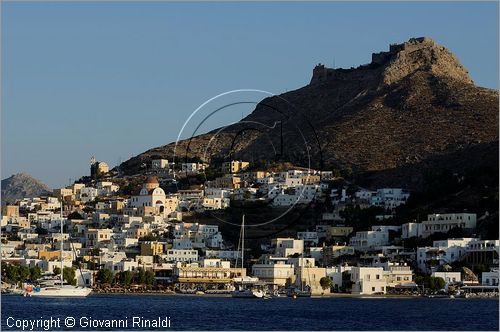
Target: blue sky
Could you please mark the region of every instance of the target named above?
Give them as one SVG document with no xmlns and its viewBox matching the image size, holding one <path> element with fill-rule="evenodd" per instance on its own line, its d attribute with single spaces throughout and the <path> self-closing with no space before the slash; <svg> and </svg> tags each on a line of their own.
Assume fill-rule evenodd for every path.
<svg viewBox="0 0 500 332">
<path fill-rule="evenodd" d="M 481 3 L 392 3 L 169 3 L 2 3 L 2 96 L 1 155 L 2 179 L 20 171 L 28 172 L 53 187 L 67 185 L 69 180 L 87 174 L 89 160 L 92 155 L 112 166 L 150 148 L 175 141 L 180 128 L 191 112 L 208 99 L 227 90 L 250 88 L 279 93 L 299 88 L 309 82 L 314 65 L 320 62 L 338 67 L 349 67 L 370 62 L 371 53 L 388 49 L 389 43 L 403 42 L 411 37 L 429 36 L 455 53 L 478 85 L 498 89 L 498 6 L 497 2 Z M 207 124 L 207 129 L 217 127 L 251 112 L 250 106 Z"/>
</svg>

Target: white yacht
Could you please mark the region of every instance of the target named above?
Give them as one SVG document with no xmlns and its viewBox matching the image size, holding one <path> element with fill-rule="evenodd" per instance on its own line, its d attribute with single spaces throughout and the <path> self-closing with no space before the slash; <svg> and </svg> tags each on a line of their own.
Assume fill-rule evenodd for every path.
<svg viewBox="0 0 500 332">
<path fill-rule="evenodd" d="M 264 293 L 261 289 L 249 288 L 245 289 L 242 289 L 233 291 L 232 293 L 232 297 L 237 298 L 263 298 L 265 294 Z"/>
<path fill-rule="evenodd" d="M 33 287 L 31 292 L 25 294 L 25 296 L 42 297 L 86 297 L 91 293 L 91 289 L 86 287 L 82 287 L 70 285 L 63 285 L 40 287 Z"/>
<path fill-rule="evenodd" d="M 54 280 L 42 282 L 40 286 L 29 285 L 25 286 L 23 296 L 46 297 L 84 297 L 88 296 L 91 292 L 91 288 L 71 285 L 63 282 L 63 273 L 64 269 L 63 262 L 63 218 L 62 216 L 63 206 L 61 201 L 61 258 L 60 256 L 61 264 L 60 283 Z"/>
<path fill-rule="evenodd" d="M 243 276 L 240 278 L 234 278 L 236 289 L 231 293 L 232 297 L 239 298 L 262 298 L 266 295 L 262 289 L 255 286 L 254 284 L 259 279 L 246 276 L 244 278 Z M 242 220 L 242 224 L 240 233 L 241 253 L 241 264 L 242 270 L 244 267 L 244 214 Z"/>
</svg>

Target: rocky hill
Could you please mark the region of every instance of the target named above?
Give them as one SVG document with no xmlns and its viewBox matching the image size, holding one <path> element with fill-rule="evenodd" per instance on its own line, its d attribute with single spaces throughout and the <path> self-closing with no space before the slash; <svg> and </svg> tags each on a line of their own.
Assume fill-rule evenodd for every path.
<svg viewBox="0 0 500 332">
<path fill-rule="evenodd" d="M 239 123 L 229 127 L 217 134 L 217 130 L 178 143 L 176 154 L 189 157 L 201 156 L 210 140 L 212 148 L 207 152 L 211 158 L 240 158 L 252 161 L 260 159 L 277 159 L 289 161 L 299 165 L 327 169 L 337 168 L 369 180 L 366 185 L 398 185 L 417 190 L 421 186 L 425 172 L 439 168 L 459 172 L 485 166 L 498 169 L 498 91 L 476 86 L 465 69 L 450 51 L 429 38 L 414 38 L 404 43 L 391 45 L 388 51 L 373 54 L 371 63 L 348 69 L 331 69 L 319 64 L 314 69 L 310 84 L 297 90 L 264 99 L 257 106 L 253 112 Z M 126 174 L 137 174 L 142 163 L 148 163 L 153 156 L 172 159 L 174 144 L 167 144 L 147 151 L 123 163 L 119 169 Z M 263 125 L 257 129 L 255 123 Z"/>
<path fill-rule="evenodd" d="M 2 203 L 12 202 L 18 199 L 26 197 L 34 197 L 47 194 L 51 191 L 49 187 L 38 180 L 34 178 L 30 175 L 25 173 L 19 173 L 6 178 L 1 181 L 1 193 Z"/>
</svg>

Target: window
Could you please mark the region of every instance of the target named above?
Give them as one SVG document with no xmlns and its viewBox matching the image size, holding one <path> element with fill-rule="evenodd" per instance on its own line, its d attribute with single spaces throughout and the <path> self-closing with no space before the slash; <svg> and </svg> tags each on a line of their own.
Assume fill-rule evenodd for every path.
<svg viewBox="0 0 500 332">
<path fill-rule="evenodd" d="M 375 287 L 372 287 L 372 291 L 375 291 Z"/>
<path fill-rule="evenodd" d="M 376 277 L 377 280 L 380 279 L 380 275 L 377 274 Z"/>
</svg>

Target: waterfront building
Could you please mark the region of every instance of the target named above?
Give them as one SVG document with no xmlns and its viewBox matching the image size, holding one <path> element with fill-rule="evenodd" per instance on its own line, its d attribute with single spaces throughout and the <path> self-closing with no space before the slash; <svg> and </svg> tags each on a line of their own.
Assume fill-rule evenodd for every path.
<svg viewBox="0 0 500 332">
<path fill-rule="evenodd" d="M 347 283 L 350 282 L 350 272 L 353 266 L 343 265 L 339 265 L 335 266 L 326 268 L 326 275 L 331 278 L 332 282 L 332 288 L 334 292 L 338 292 L 347 288 Z M 345 279 L 349 276 L 349 280 Z"/>
<path fill-rule="evenodd" d="M 213 287 L 217 285 L 221 285 L 226 288 L 229 288 L 232 284 L 234 278 L 241 278 L 246 276 L 246 270 L 243 268 L 233 268 L 218 266 L 198 266 L 198 264 L 192 264 L 178 263 L 173 269 L 174 280 L 178 287 L 182 289 L 189 288 L 194 288 L 199 285 L 206 288 L 209 287 Z"/>
<path fill-rule="evenodd" d="M 413 272 L 411 269 L 411 267 L 404 264 L 391 263 L 387 262 L 387 265 L 383 267 L 384 269 L 384 276 L 386 280 L 386 286 L 394 288 L 401 287 L 412 287 L 416 285 L 413 281 Z"/>
<path fill-rule="evenodd" d="M 382 267 L 352 267 L 351 272 L 352 294 L 368 295 L 377 293 L 386 294 L 386 280 L 384 276 L 384 271 Z"/>
<path fill-rule="evenodd" d="M 294 270 L 294 265 L 287 263 L 288 258 L 282 257 L 274 257 L 266 255 L 260 258 L 258 263 L 254 264 L 252 267 L 252 275 L 260 279 L 258 280 L 264 281 L 273 285 L 276 287 L 284 286 L 292 282 L 293 278 L 295 277 Z"/>
<path fill-rule="evenodd" d="M 488 267 L 493 268 L 498 267 L 499 263 L 500 241 L 498 240 L 482 240 L 476 239 L 473 241 L 469 242 L 466 248 L 466 257 L 465 259 L 467 263 L 473 266 L 480 265 L 484 265 Z"/>
<path fill-rule="evenodd" d="M 442 278 L 445 282 L 447 284 L 452 284 L 459 283 L 462 281 L 461 274 L 460 272 L 442 271 L 434 271 L 431 276 L 434 277 L 438 277 Z"/>
<path fill-rule="evenodd" d="M 422 272 L 429 273 L 437 270 L 439 266 L 446 264 L 450 264 L 456 261 L 458 261 L 464 258 L 466 254 L 466 244 L 473 239 L 448 239 L 450 240 L 436 241 L 435 240 L 432 247 L 418 247 L 416 254 L 417 266 Z"/>
<path fill-rule="evenodd" d="M 499 270 L 497 269 L 495 269 L 490 271 L 484 272 L 482 272 L 481 277 L 481 283 L 482 285 L 495 286 L 499 286 Z"/>
<path fill-rule="evenodd" d="M 296 276 L 297 276 L 295 284 L 299 289 L 309 289 L 312 295 L 320 295 L 324 293 L 330 293 L 330 289 L 323 289 L 320 283 L 321 278 L 326 277 L 326 268 L 310 266 L 308 265 L 296 270 Z"/>
</svg>

